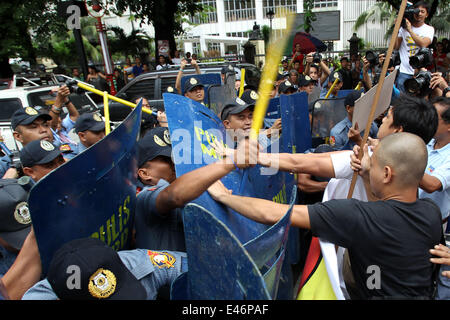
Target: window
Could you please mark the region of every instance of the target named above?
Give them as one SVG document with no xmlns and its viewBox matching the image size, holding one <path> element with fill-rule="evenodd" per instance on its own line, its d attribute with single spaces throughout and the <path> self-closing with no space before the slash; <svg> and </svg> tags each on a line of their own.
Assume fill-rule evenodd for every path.
<svg viewBox="0 0 450 320">
<path fill-rule="evenodd" d="M 338 3 L 338 1 L 336 0 L 314 0 L 314 8 L 324 8 L 333 7 L 337 7 Z"/>
<path fill-rule="evenodd" d="M 20 100 L 15 98 L 10 98 L 12 99 L 1 99 L 0 102 L 0 121 L 9 122 L 14 112 L 19 109 L 22 108 L 22 104 Z"/>
<path fill-rule="evenodd" d="M 199 13 L 198 12 L 195 16 L 191 16 L 191 22 L 194 24 L 202 24 L 213 23 L 217 23 L 217 12 L 216 1 L 214 0 L 200 0 L 199 2 L 201 3 L 203 7 L 203 11 Z"/>
<path fill-rule="evenodd" d="M 249 20 L 254 20 L 256 17 L 255 0 L 224 0 L 225 14 L 225 21 L 230 22 L 228 21 Z"/>
<path fill-rule="evenodd" d="M 288 12 L 293 12 L 295 13 L 297 9 L 296 0 L 263 0 L 263 11 L 264 17 L 267 17 L 267 13 L 271 10 L 276 14 L 279 9 L 281 13 L 284 14 Z"/>
</svg>

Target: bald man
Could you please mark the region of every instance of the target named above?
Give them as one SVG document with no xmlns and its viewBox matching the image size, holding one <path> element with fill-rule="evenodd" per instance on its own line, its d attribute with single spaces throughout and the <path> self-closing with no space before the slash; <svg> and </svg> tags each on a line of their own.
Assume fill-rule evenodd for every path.
<svg viewBox="0 0 450 320">
<path fill-rule="evenodd" d="M 396 133 L 383 138 L 373 152 L 372 157 L 363 158 L 363 173 L 368 172 L 373 193 L 382 200 L 373 202 L 364 202 L 353 199 L 333 200 L 312 205 L 295 205 L 292 212 L 291 221 L 292 225 L 297 227 L 311 229 L 313 235 L 348 249 L 353 273 L 356 281 L 358 299 L 397 298 L 409 299 L 413 298 L 428 299 L 432 296 L 432 282 L 433 266 L 429 260 L 431 256 L 428 250 L 440 242 L 442 229 L 440 210 L 434 203 L 428 200 L 417 199 L 417 190 L 427 163 L 427 149 L 422 139 L 410 133 Z M 262 199 L 235 196 L 218 181 L 207 190 L 213 198 L 245 216 L 256 221 L 267 224 L 275 224 L 287 211 L 289 206 Z"/>
</svg>

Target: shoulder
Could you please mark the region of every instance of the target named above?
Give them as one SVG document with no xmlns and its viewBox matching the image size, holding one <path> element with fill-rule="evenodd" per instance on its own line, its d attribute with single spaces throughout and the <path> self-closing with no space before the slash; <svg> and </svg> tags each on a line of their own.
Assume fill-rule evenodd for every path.
<svg viewBox="0 0 450 320">
<path fill-rule="evenodd" d="M 343 132 L 346 128 L 347 126 L 346 119 L 343 119 L 343 120 L 339 122 L 331 129 L 330 134 L 332 133 L 339 134 Z"/>
<path fill-rule="evenodd" d="M 47 279 L 38 282 L 33 286 L 23 295 L 22 300 L 57 300 L 58 298 L 54 292 L 50 284 Z"/>
</svg>

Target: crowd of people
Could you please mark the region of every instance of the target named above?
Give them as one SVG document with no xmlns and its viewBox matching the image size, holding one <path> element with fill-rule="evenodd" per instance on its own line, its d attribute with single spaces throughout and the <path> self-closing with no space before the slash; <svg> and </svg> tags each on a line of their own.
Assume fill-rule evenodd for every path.
<svg viewBox="0 0 450 320">
<path fill-rule="evenodd" d="M 378 81 L 386 55 L 380 52 L 375 61 L 367 55 L 342 56 L 336 66 L 316 52 L 301 53 L 301 43 L 296 45 L 292 57 L 281 60 L 279 73 L 273 84 L 272 97 L 305 91 L 308 96 L 318 92 L 317 98 L 337 99 L 339 90 L 350 90 L 344 99 L 347 116 L 330 130 L 331 145 L 320 145 L 306 153 L 266 153 L 267 138 L 280 137 L 284 129 L 280 118 L 265 123 L 256 142 L 248 138 L 253 122 L 253 112 L 259 96 L 254 87 L 244 85 L 244 92 L 224 102 L 217 115 L 234 143 L 227 147 L 216 145 L 216 151 L 223 156 L 219 160 L 177 177 L 166 115 L 161 111 L 151 121 L 151 125 L 141 129 L 138 144 L 136 177 L 138 181 L 132 247 L 116 252 L 98 239 L 82 238 L 65 243 L 54 254 L 46 276 L 42 278 L 42 269 L 38 246 L 27 204 L 28 190 L 18 183 L 18 177 L 26 176 L 36 183 L 65 162 L 70 161 L 105 137 L 105 122 L 97 113 L 80 113 L 69 99 L 70 89 L 65 85 L 57 89 L 55 102 L 46 113 L 33 105 L 17 110 L 10 119 L 14 139 L 22 145 L 19 166 L 8 154 L 0 158 L 0 207 L 0 297 L 4 299 L 44 300 L 69 299 L 169 299 L 171 283 L 188 269 L 182 210 L 185 205 L 207 191 L 215 200 L 252 220 L 269 225 L 275 224 L 288 210 L 289 205 L 232 193 L 219 180 L 232 171 L 258 165 L 297 174 L 297 185 L 301 195 L 292 211 L 291 224 L 303 231 L 302 236 L 317 236 L 345 249 L 349 271 L 344 276 L 347 297 L 351 299 L 450 299 L 450 248 L 446 246 L 444 235 L 450 210 L 450 106 L 448 80 L 448 41 L 436 42 L 435 63 L 412 69 L 409 60 L 418 50 L 432 45 L 434 34 L 432 27 L 421 28 L 429 11 L 428 4 L 419 1 L 420 13 L 399 32 L 397 43 L 401 64 L 389 66 L 388 72 L 399 71 L 389 108 L 371 126 L 367 143 L 362 147 L 362 131 L 351 123 L 356 101 Z M 180 57 L 178 52 L 171 62 L 180 65 L 174 93 L 183 94 L 187 98 L 204 105 L 205 84 L 193 75 L 181 86 L 184 67 L 189 63 L 202 73 L 194 57 Z M 415 79 L 420 72 L 429 72 L 429 82 L 425 82 L 426 90 L 415 92 L 404 89 L 408 79 Z M 127 81 L 149 69 L 137 58 L 133 66 L 129 60 L 125 69 Z M 377 266 L 381 271 L 381 286 L 367 286 L 370 266 Z M 69 267 L 80 267 L 80 285 L 71 285 Z M 222 68 L 222 80 L 225 85 L 229 75 L 236 75 L 235 67 L 228 65 Z M 358 173 L 353 199 L 345 199 L 354 173 Z M 103 74 L 91 66 L 87 80 L 104 79 Z M 156 69 L 164 70 L 170 62 L 160 55 Z M 142 102 L 144 108 L 151 108 L 145 96 L 136 96 L 131 101 Z M 412 40 L 416 47 L 407 45 Z"/>
</svg>

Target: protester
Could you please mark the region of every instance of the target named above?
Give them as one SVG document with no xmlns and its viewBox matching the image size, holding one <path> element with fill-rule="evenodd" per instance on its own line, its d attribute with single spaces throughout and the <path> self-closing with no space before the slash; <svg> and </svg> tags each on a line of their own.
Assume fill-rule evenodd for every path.
<svg viewBox="0 0 450 320">
<path fill-rule="evenodd" d="M 103 73 L 98 70 L 94 64 L 90 63 L 88 66 L 88 74 L 86 78 L 86 81 L 91 84 L 97 89 L 101 91 L 109 91 L 109 87 L 107 82 L 106 81 L 106 77 Z"/>
<path fill-rule="evenodd" d="M 180 65 L 181 63 L 180 51 L 179 50 L 175 50 L 174 53 L 174 57 L 171 57 L 170 59 L 172 63 L 176 65 Z"/>
<path fill-rule="evenodd" d="M 348 58 L 349 57 L 344 56 L 340 58 L 341 67 L 338 71 L 341 75 L 343 84 L 341 89 L 344 90 L 349 90 L 353 89 L 353 81 L 351 71 L 351 64 Z"/>
<path fill-rule="evenodd" d="M 352 199 L 348 200 L 337 200 L 305 206 L 295 205 L 292 212 L 291 222 L 293 226 L 310 229 L 314 235 L 348 249 L 353 272 L 357 286 L 359 299 L 395 298 L 415 298 L 430 299 L 433 291 L 432 283 L 433 267 L 428 250 L 440 241 L 442 232 L 439 209 L 430 201 L 417 199 L 417 189 L 427 163 L 427 154 L 424 142 L 416 136 L 408 133 L 397 133 L 384 138 L 376 148 L 370 162 L 370 177 L 372 190 L 383 201 L 373 202 L 364 202 Z M 274 224 L 287 212 L 289 205 L 276 203 L 268 200 L 232 195 L 219 181 L 207 189 L 213 198 L 241 214 L 260 223 Z M 366 286 L 371 274 L 367 272 L 369 266 L 378 266 L 383 277 L 382 286 Z"/>
<path fill-rule="evenodd" d="M 404 81 L 414 76 L 414 70 L 409 63 L 409 58 L 415 55 L 419 48 L 426 48 L 431 44 L 435 32 L 433 27 L 425 23 L 425 19 L 428 17 L 430 10 L 430 5 L 424 1 L 419 1 L 414 4 L 414 8 L 418 8 L 420 10 L 419 14 L 414 14 L 414 20 L 410 21 L 406 18 L 404 18 L 406 26 L 400 28 L 395 45 L 394 49 L 399 51 L 401 61 L 399 73 L 396 80 L 396 86 L 401 92 L 405 92 Z"/>
</svg>

